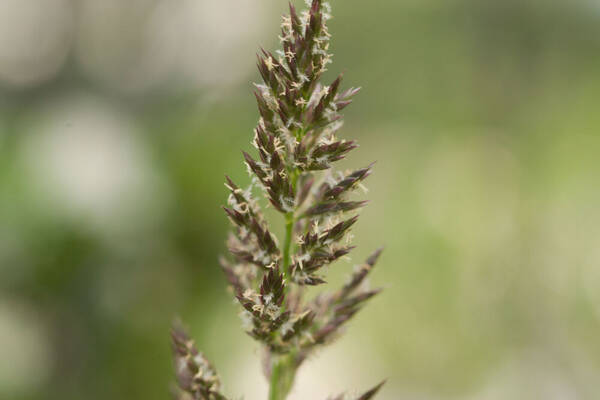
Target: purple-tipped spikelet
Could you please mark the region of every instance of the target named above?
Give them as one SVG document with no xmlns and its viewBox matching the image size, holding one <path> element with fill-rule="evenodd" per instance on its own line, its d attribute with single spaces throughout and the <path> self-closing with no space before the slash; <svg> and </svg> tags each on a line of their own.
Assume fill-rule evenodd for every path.
<svg viewBox="0 0 600 400">
<path fill-rule="evenodd" d="M 177 395 L 177 398 L 182 399 L 186 398 L 209 400 L 227 400 L 220 392 L 220 380 L 216 372 L 212 366 L 197 349 L 193 340 L 189 338 L 180 326 L 176 325 L 171 332 L 173 351 L 174 355 L 177 380 L 182 393 Z"/>
<path fill-rule="evenodd" d="M 356 212 L 367 202 L 350 200 L 349 195 L 370 175 L 373 165 L 347 172 L 333 172 L 332 165 L 358 146 L 356 142 L 339 138 L 338 132 L 342 126 L 341 110 L 350 104 L 358 89 L 340 90 L 342 75 L 328 85 L 321 83 L 321 77 L 331 62 L 329 51 L 330 34 L 325 23 L 331 18 L 329 4 L 320 0 L 306 1 L 309 9 L 299 14 L 291 4 L 281 26 L 282 49 L 272 53 L 263 49 L 258 55 L 257 66 L 263 81 L 254 90 L 260 116 L 252 143 L 258 152 L 255 156 L 243 151 L 243 157 L 253 183 L 244 190 L 226 176 L 226 186 L 230 192 L 224 211 L 234 226 L 227 243 L 233 260 L 221 259 L 221 265 L 241 308 L 248 334 L 263 345 L 265 352 L 265 371 L 270 382 L 269 400 L 284 400 L 291 389 L 297 369 L 316 348 L 328 344 L 340 335 L 345 325 L 365 303 L 381 291 L 363 289 L 363 284 L 379 257 L 381 249 L 376 251 L 352 275 L 346 284 L 335 292 L 322 294 L 311 300 L 304 299 L 305 287 L 324 284 L 323 268 L 350 253 L 351 230 L 358 218 Z M 179 387 L 193 399 L 212 400 L 226 399 L 220 392 L 219 381 L 213 368 L 198 352 L 193 343 L 180 328 L 174 328 L 172 335 Z M 285 227 L 285 239 L 280 242 L 270 230 L 259 204 L 252 194 L 260 190 L 272 207 L 282 214 Z M 373 399 L 383 382 L 356 399 L 364 400 Z M 349 398 L 342 395 L 333 400 Z"/>
</svg>

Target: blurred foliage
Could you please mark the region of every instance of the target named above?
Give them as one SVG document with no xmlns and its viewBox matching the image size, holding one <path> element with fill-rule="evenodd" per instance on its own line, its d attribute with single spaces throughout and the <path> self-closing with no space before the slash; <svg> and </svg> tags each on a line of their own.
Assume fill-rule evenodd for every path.
<svg viewBox="0 0 600 400">
<path fill-rule="evenodd" d="M 600 207 L 599 169 L 600 117 L 595 108 L 600 100 L 600 8 L 594 1 L 375 1 L 334 1 L 332 74 L 345 70 L 346 85 L 363 85 L 361 94 L 347 112 L 346 136 L 359 139 L 362 147 L 350 158 L 353 166 L 378 158 L 374 175 L 367 181 L 372 201 L 355 230 L 359 247 L 352 258 L 359 261 L 383 241 L 388 247 L 373 278 L 390 288 L 357 321 L 339 348 L 303 368 L 321 372 L 298 381 L 319 389 L 320 399 L 348 386 L 367 387 L 381 375 L 390 376 L 380 398 L 466 399 L 594 399 L 600 365 Z M 251 56 L 237 64 L 243 78 L 224 86 L 160 85 L 143 93 L 123 93 L 86 75 L 72 56 L 54 78 L 26 87 L 1 86 L 0 93 L 0 338 L 0 348 L 9 349 L 0 364 L 0 397 L 15 399 L 165 399 L 172 376 L 167 330 L 174 315 L 183 316 L 200 346 L 221 370 L 229 393 L 239 396 L 260 383 L 258 356 L 248 365 L 245 357 L 253 357 L 251 342 L 243 335 L 215 260 L 223 250 L 227 222 L 219 206 L 225 202 L 224 173 L 238 182 L 249 182 L 245 171 L 240 168 L 241 149 L 248 149 L 257 115 L 249 81 L 258 79 Z M 62 191 L 72 187 L 47 171 L 35 148 L 37 138 L 47 132 L 43 113 L 64 99 L 83 93 L 134 124 L 135 148 L 142 148 L 147 185 L 129 195 L 127 183 L 115 193 L 116 205 L 105 214 L 65 202 Z M 252 30 L 263 29 L 249 53 L 265 38 L 275 37 L 284 2 L 271 2 L 272 10 Z M 332 282 L 341 282 L 352 266 L 342 264 L 331 269 Z M 64 130 L 89 128 L 67 121 Z M 46 355 L 26 351 L 43 347 Z M 333 361 L 345 368 L 326 368 Z M 67 151 L 59 159 L 80 154 Z"/>
</svg>

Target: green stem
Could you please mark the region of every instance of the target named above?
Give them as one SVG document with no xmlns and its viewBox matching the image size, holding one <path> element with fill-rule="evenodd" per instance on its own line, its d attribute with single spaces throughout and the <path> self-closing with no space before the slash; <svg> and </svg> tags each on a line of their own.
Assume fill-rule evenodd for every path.
<svg viewBox="0 0 600 400">
<path fill-rule="evenodd" d="M 269 395 L 269 400 L 285 400 L 293 384 L 296 372 L 295 353 L 291 353 L 283 356 L 271 355 L 271 371 Z M 282 252 L 283 252 L 282 267 L 283 272 L 286 282 L 285 290 L 288 291 L 291 280 L 291 273 L 290 269 L 291 259 L 291 248 L 294 225 L 296 221 L 294 211 L 285 214 L 285 237 Z M 294 169 L 290 175 L 292 187 L 295 194 L 298 177 L 298 171 Z"/>
<path fill-rule="evenodd" d="M 293 227 L 295 222 L 293 212 L 285 214 L 285 237 L 283 249 L 283 261 L 282 265 L 283 273 L 286 279 L 286 283 L 290 283 L 290 273 L 289 268 L 291 261 L 291 257 L 290 253 L 293 231 Z"/>
<path fill-rule="evenodd" d="M 272 367 L 270 383 L 269 400 L 280 400 L 281 396 L 279 392 L 279 385 L 281 370 L 281 365 L 278 363 L 273 363 Z"/>
<path fill-rule="evenodd" d="M 292 353 L 284 356 L 274 356 L 272 360 L 272 366 L 270 382 L 269 396 L 269 400 L 285 400 L 292 387 L 294 380 L 296 371 L 295 364 L 295 355 Z"/>
<path fill-rule="evenodd" d="M 283 254 L 282 267 L 284 276 L 288 285 L 291 281 L 291 274 L 289 270 L 291 262 L 291 253 L 290 255 L 293 232 L 294 225 L 296 221 L 294 214 L 294 210 L 285 214 L 285 236 L 283 250 Z M 292 187 L 295 194 L 296 191 L 296 186 L 298 178 L 298 170 L 293 170 L 290 174 Z"/>
</svg>

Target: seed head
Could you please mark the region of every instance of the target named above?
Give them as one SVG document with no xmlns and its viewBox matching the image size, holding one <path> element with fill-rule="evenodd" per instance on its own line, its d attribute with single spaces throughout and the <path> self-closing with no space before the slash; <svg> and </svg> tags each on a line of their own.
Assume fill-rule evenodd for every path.
<svg viewBox="0 0 600 400">
<path fill-rule="evenodd" d="M 330 83 L 322 82 L 322 75 L 332 60 L 327 22 L 332 16 L 329 4 L 321 0 L 307 0 L 307 9 L 299 14 L 291 3 L 281 23 L 281 48 L 273 53 L 261 48 L 257 55 L 257 68 L 262 81 L 255 84 L 254 92 L 259 117 L 252 141 L 255 153 L 243 152 L 243 159 L 252 180 L 248 188 L 242 189 L 227 176 L 225 185 L 229 191 L 227 203 L 223 208 L 233 227 L 227 241 L 232 259 L 221 258 L 220 263 L 234 295 L 241 308 L 244 328 L 248 334 L 262 345 L 266 353 L 266 375 L 272 374 L 274 368 L 285 368 L 292 377 L 297 368 L 319 347 L 330 343 L 341 334 L 346 325 L 369 300 L 379 293 L 381 289 L 365 290 L 364 283 L 380 254 L 379 249 L 356 269 L 345 285 L 332 293 L 327 292 L 312 299 L 305 299 L 305 287 L 325 284 L 325 267 L 348 255 L 353 249 L 351 232 L 358 220 L 357 211 L 368 203 L 351 199 L 351 194 L 371 174 L 373 165 L 347 172 L 333 172 L 334 165 L 359 146 L 356 141 L 342 138 L 339 132 L 343 125 L 342 110 L 350 104 L 359 89 L 352 88 L 342 91 L 342 74 Z M 195 399 L 212 400 L 225 399 L 220 393 L 220 382 L 212 366 L 202 357 L 182 330 L 174 329 L 172 334 L 180 388 Z M 284 219 L 285 239 L 278 240 L 261 210 L 260 201 L 253 197 L 257 190 Z M 369 400 L 378 392 L 381 384 L 354 400 Z M 285 395 L 291 388 L 287 387 L 278 390 Z M 339 396 L 331 400 L 340 400 L 347 397 Z"/>
</svg>

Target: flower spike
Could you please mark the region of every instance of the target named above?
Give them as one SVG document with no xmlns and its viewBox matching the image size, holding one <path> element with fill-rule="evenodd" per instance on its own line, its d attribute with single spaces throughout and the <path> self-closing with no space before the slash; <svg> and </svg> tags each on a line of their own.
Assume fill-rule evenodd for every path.
<svg viewBox="0 0 600 400">
<path fill-rule="evenodd" d="M 222 208 L 233 225 L 226 244 L 232 256 L 219 261 L 240 309 L 245 331 L 263 347 L 265 371 L 270 383 L 269 400 L 284 400 L 292 387 L 297 370 L 314 351 L 339 337 L 348 323 L 368 301 L 380 293 L 382 289 L 367 289 L 365 282 L 381 253 L 380 248 L 354 271 L 345 285 L 333 292 L 327 292 L 311 299 L 306 299 L 306 286 L 325 285 L 327 267 L 348 256 L 352 249 L 352 231 L 358 220 L 358 210 L 367 205 L 368 201 L 352 200 L 352 194 L 372 172 L 373 164 L 353 171 L 334 171 L 334 166 L 358 147 L 358 143 L 339 136 L 344 121 L 341 112 L 352 102 L 359 88 L 342 89 L 342 74 L 327 85 L 321 78 L 333 59 L 329 50 L 331 37 L 327 25 L 332 13 L 329 4 L 321 0 L 307 0 L 307 9 L 299 13 L 290 2 L 289 14 L 283 16 L 280 39 L 282 49 L 272 52 L 261 48 L 257 55 L 257 69 L 261 82 L 254 84 L 254 94 L 259 116 L 252 141 L 255 152 L 241 152 L 252 182 L 249 187 L 243 189 L 226 176 L 225 185 L 229 191 L 227 204 Z M 193 399 L 224 400 L 216 372 L 181 328 L 174 328 L 172 335 L 179 387 Z M 284 237 L 279 240 L 261 209 L 261 205 L 274 208 L 274 217 L 282 217 Z M 371 400 L 381 388 L 382 382 L 355 400 Z"/>
</svg>

